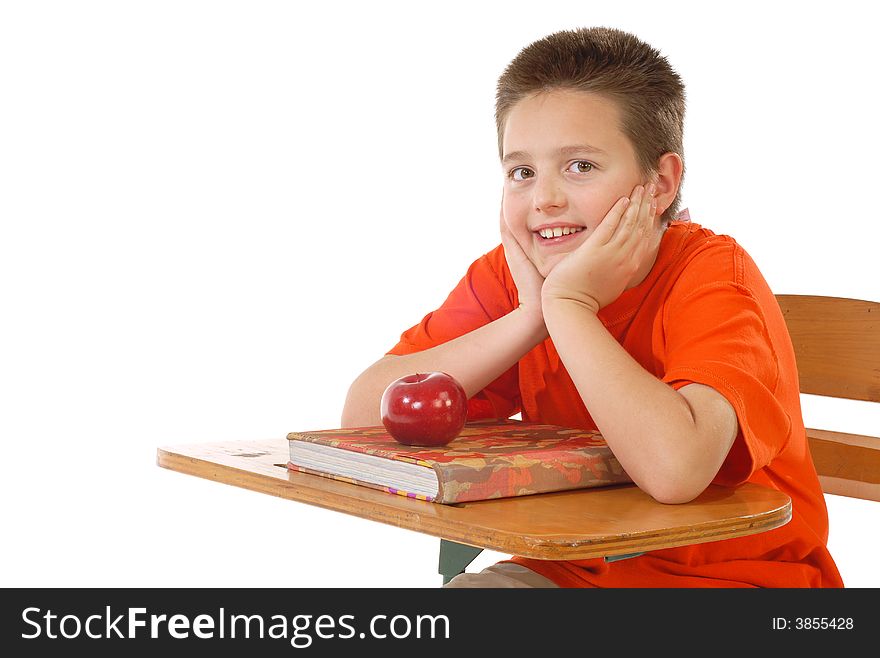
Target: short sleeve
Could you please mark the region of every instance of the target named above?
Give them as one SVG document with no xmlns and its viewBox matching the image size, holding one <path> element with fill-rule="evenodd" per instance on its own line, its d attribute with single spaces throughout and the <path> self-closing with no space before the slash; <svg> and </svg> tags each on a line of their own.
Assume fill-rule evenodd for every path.
<svg viewBox="0 0 880 658">
<path fill-rule="evenodd" d="M 671 295 L 664 312 L 664 331 L 666 340 L 665 381 L 677 390 L 690 383 L 699 383 L 712 387 L 728 400 L 736 412 L 740 432 L 714 480 L 715 484 L 734 486 L 748 480 L 754 472 L 764 467 L 787 446 L 791 430 L 791 419 L 778 396 L 779 362 L 762 308 L 757 299 L 747 288 L 732 281 L 716 281 L 703 284 L 682 296 Z"/>
<path fill-rule="evenodd" d="M 423 351 L 464 335 L 505 315 L 513 310 L 517 302 L 513 284 L 504 262 L 503 247 L 499 247 L 474 262 L 440 307 L 424 316 L 420 322 L 404 332 L 397 344 L 388 351 L 387 355 L 404 355 Z M 469 421 L 484 418 L 507 418 L 519 411 L 521 406 L 518 377 L 518 369 L 515 365 L 469 400 Z"/>
</svg>

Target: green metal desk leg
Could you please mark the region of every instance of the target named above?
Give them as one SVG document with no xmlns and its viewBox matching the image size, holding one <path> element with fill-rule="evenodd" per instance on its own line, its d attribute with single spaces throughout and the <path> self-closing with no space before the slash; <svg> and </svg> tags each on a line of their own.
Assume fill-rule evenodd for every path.
<svg viewBox="0 0 880 658">
<path fill-rule="evenodd" d="M 604 557 L 604 562 L 609 563 L 621 560 L 637 557 L 644 554 L 644 552 L 636 552 L 638 553 L 625 554 L 621 555 L 609 556 Z"/>
<path fill-rule="evenodd" d="M 468 565 L 482 552 L 482 549 L 473 547 L 447 540 L 441 538 L 439 558 L 439 567 L 438 571 L 443 577 L 443 584 L 447 583 L 455 576 L 463 572 Z"/>
</svg>

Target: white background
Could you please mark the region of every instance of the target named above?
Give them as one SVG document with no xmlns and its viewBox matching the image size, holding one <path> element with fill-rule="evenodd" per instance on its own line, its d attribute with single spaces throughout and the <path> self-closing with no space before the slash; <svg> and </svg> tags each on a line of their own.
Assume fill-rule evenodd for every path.
<svg viewBox="0 0 880 658">
<path fill-rule="evenodd" d="M 422 3 L 176 2 L 3 2 L 0 8 L 0 207 L 2 474 L 0 478 L 0 586 L 436 586 L 438 539 L 161 469 L 155 465 L 156 446 L 225 440 L 283 438 L 289 431 L 337 427 L 348 384 L 448 293 L 474 259 L 495 246 L 501 180 L 493 116 L 496 79 L 522 46 L 559 29 L 602 24 L 632 31 L 666 54 L 688 85 L 684 202 L 695 221 L 738 238 L 758 263 L 775 292 L 823 294 L 880 300 L 877 253 L 877 26 L 860 2 L 695 4 L 643 2 L 465 2 Z M 875 534 L 880 520 L 880 504 L 828 496 L 833 553 L 848 585 L 880 586 Z M 828 404 L 815 398 L 804 400 L 807 424 L 880 435 L 880 414 L 867 403 Z M 502 557 L 484 552 L 475 569 Z"/>
</svg>

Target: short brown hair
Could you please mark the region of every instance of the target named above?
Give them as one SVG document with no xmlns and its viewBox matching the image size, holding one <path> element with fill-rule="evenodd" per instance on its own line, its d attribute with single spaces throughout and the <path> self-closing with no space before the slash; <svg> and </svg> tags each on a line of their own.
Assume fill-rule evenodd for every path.
<svg viewBox="0 0 880 658">
<path fill-rule="evenodd" d="M 559 89 L 567 89 L 597 93 L 615 102 L 620 109 L 622 118 L 621 130 L 632 142 L 641 171 L 646 177 L 655 172 L 660 157 L 667 152 L 677 153 L 683 158 L 683 127 L 685 108 L 685 89 L 683 81 L 659 51 L 630 34 L 613 28 L 597 27 L 560 31 L 534 42 L 521 50 L 498 79 L 495 116 L 498 135 L 499 157 L 503 157 L 503 132 L 508 114 L 517 102 L 534 94 Z M 678 212 L 681 186 L 672 204 L 663 214 L 663 219 L 669 221 Z"/>
</svg>

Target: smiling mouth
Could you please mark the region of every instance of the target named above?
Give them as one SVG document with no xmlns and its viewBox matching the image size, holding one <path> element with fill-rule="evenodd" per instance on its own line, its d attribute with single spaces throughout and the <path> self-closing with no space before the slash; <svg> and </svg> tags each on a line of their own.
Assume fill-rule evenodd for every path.
<svg viewBox="0 0 880 658">
<path fill-rule="evenodd" d="M 584 230 L 583 227 L 557 227 L 551 228 L 542 229 L 536 232 L 542 239 L 549 240 L 566 236 L 580 232 Z"/>
</svg>

